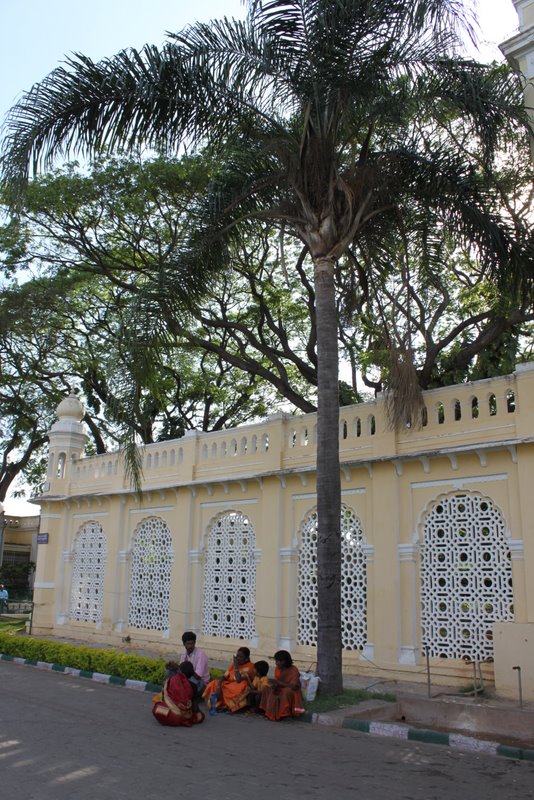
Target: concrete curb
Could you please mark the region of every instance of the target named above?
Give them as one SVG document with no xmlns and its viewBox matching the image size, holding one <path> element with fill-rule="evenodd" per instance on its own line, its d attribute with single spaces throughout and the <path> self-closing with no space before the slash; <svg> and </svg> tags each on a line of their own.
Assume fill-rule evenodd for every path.
<svg viewBox="0 0 534 800">
<path fill-rule="evenodd" d="M 60 672 L 78 677 L 86 678 L 101 683 L 123 686 L 134 690 L 141 691 L 157 692 L 161 691 L 161 685 L 109 675 L 101 673 L 82 670 L 51 663 L 2 654 L 0 652 L 0 661 L 8 661 L 23 665 L 32 666 L 44 670 Z"/>
<path fill-rule="evenodd" d="M 406 725 L 342 717 L 339 712 L 331 714 L 325 713 L 312 713 L 308 712 L 299 719 L 315 724 L 352 730 L 378 736 L 394 738 L 448 746 L 455 749 L 489 755 L 498 755 L 519 760 L 534 761 L 534 750 L 530 749 L 500 744 L 494 741 L 484 740 L 457 734 L 408 727 Z"/>
<path fill-rule="evenodd" d="M 534 761 L 534 750 L 500 744 L 492 741 L 476 739 L 459 734 L 452 734 L 430 730 L 410 728 L 406 725 L 347 718 L 343 716 L 343 710 L 330 713 L 313 713 L 307 712 L 297 719 L 313 724 L 347 729 L 379 736 L 443 745 L 458 749 L 490 755 L 499 755 L 519 760 Z M 96 672 L 91 672 L 46 662 L 8 655 L 0 653 L 0 660 L 35 667 L 39 669 L 58 672 L 88 679 L 101 683 L 121 686 L 139 691 L 161 692 L 161 685 L 113 676 Z"/>
</svg>

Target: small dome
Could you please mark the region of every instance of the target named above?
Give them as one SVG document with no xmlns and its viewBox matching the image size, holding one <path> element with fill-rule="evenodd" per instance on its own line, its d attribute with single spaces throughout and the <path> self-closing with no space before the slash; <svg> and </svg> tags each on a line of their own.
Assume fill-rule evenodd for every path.
<svg viewBox="0 0 534 800">
<path fill-rule="evenodd" d="M 56 409 L 56 413 L 58 420 L 68 418 L 74 419 L 80 422 L 84 415 L 84 408 L 78 397 L 72 392 L 69 396 L 62 400 Z"/>
</svg>

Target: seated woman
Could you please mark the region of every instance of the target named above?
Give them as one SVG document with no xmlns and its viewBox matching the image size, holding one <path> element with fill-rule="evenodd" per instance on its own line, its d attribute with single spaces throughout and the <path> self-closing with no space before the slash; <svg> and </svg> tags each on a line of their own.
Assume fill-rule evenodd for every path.
<svg viewBox="0 0 534 800">
<path fill-rule="evenodd" d="M 275 721 L 288 717 L 294 717 L 304 713 L 299 670 L 293 664 L 290 654 L 284 650 L 276 652 L 274 657 L 276 665 L 274 676 L 274 680 L 270 681 L 269 685 L 263 688 L 259 706 L 268 719 Z"/>
<path fill-rule="evenodd" d="M 192 662 L 185 661 L 179 664 L 179 671 L 185 675 L 191 685 L 193 691 L 192 704 L 193 717 L 196 717 L 196 722 L 202 722 L 205 717 L 203 713 L 199 709 L 199 704 L 202 699 L 202 691 L 204 687 L 204 683 L 200 677 L 195 671 Z"/>
<path fill-rule="evenodd" d="M 250 661 L 250 650 L 246 647 L 241 647 L 237 651 L 229 668 L 220 679 L 214 679 L 207 685 L 202 697 L 209 705 L 211 693 L 215 693 L 217 697 L 217 710 L 228 710 L 233 713 L 247 707 L 247 699 L 249 691 L 249 683 L 246 676 L 253 678 L 255 673 L 254 666 Z"/>
<path fill-rule="evenodd" d="M 198 708 L 198 703 L 194 686 L 187 674 L 180 669 L 170 670 L 171 674 L 165 681 L 161 695 L 156 696 L 152 711 L 153 715 L 160 724 L 170 726 L 181 726 L 190 727 L 203 721 L 204 715 Z M 192 665 L 188 664 L 193 675 Z"/>
</svg>

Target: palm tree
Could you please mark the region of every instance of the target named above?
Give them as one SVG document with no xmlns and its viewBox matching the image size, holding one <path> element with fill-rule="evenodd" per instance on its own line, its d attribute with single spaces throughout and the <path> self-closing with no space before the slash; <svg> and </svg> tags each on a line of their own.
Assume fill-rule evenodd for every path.
<svg viewBox="0 0 534 800">
<path fill-rule="evenodd" d="M 513 219 L 498 219 L 493 210 L 499 189 L 492 180 L 492 166 L 499 139 L 512 120 L 522 121 L 520 88 L 504 69 L 489 69 L 458 56 L 461 32 L 473 33 L 464 0 L 259 0 L 249 0 L 247 21 L 223 20 L 188 27 L 161 47 L 124 51 L 98 64 L 79 54 L 35 86 L 8 114 L 4 138 L 3 177 L 12 184 L 25 182 L 30 166 L 37 170 L 74 149 L 89 157 L 106 149 L 206 147 L 219 159 L 203 211 L 166 286 L 164 302 L 187 283 L 189 293 L 201 292 L 207 273 L 216 274 L 227 261 L 229 241 L 254 221 L 269 221 L 302 241 L 313 260 L 318 371 L 317 509 L 318 513 L 318 670 L 326 690 L 341 689 L 340 578 L 340 513 L 338 361 L 335 290 L 337 269 L 354 269 L 363 281 L 371 277 L 375 254 L 396 240 L 402 250 L 404 238 L 432 228 L 436 242 L 447 230 L 473 243 L 502 278 L 511 274 L 518 286 L 525 252 Z M 392 384 L 397 392 L 410 383 L 409 352 L 392 357 Z M 468 143 L 475 136 L 482 156 L 475 159 Z M 411 411 L 398 402 L 404 420 Z"/>
</svg>

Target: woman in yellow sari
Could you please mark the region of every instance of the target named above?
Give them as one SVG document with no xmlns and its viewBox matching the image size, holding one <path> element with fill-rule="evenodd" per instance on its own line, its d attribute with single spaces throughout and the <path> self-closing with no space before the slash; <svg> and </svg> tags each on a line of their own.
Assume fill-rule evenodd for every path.
<svg viewBox="0 0 534 800">
<path fill-rule="evenodd" d="M 250 650 L 246 647 L 241 647 L 237 651 L 229 668 L 220 679 L 214 679 L 207 685 L 202 697 L 209 706 L 211 693 L 215 693 L 217 698 L 217 710 L 227 710 L 234 713 L 247 707 L 247 699 L 250 689 L 250 684 L 246 677 L 247 675 L 252 679 L 255 674 L 254 664 L 250 662 Z"/>
</svg>

